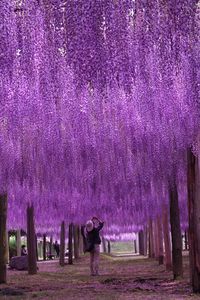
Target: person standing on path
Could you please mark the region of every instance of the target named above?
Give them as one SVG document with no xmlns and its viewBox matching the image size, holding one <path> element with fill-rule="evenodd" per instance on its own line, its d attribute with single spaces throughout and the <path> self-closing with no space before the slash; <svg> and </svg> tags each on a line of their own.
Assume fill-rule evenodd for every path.
<svg viewBox="0 0 200 300">
<path fill-rule="evenodd" d="M 57 241 L 58 240 L 56 240 L 53 246 L 54 246 L 54 249 L 56 253 L 56 256 L 59 257 L 60 251 L 60 246 Z"/>
<path fill-rule="evenodd" d="M 100 247 L 101 241 L 99 231 L 103 228 L 104 224 L 104 222 L 103 222 L 96 217 L 93 217 L 91 220 L 87 221 L 85 228 L 85 234 L 89 247 L 87 251 L 90 252 L 90 266 L 91 276 L 98 276 L 99 274 L 99 265 Z"/>
</svg>

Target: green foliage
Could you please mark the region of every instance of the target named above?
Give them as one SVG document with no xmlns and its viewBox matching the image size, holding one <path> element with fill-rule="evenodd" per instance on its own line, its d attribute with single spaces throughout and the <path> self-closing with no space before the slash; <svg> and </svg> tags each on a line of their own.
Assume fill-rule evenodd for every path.
<svg viewBox="0 0 200 300">
<path fill-rule="evenodd" d="M 118 252 L 127 253 L 134 252 L 134 246 L 133 241 L 119 241 L 117 242 L 111 242 L 111 250 L 112 254 L 114 251 L 114 253 Z"/>
</svg>

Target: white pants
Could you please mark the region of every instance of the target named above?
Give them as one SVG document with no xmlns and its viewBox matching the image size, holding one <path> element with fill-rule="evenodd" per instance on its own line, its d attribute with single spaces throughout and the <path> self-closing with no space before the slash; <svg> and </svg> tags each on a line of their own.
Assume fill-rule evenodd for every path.
<svg viewBox="0 0 200 300">
<path fill-rule="evenodd" d="M 90 267 L 91 275 L 98 275 L 99 269 L 99 263 L 100 249 L 100 245 L 96 244 L 95 243 L 94 248 L 90 253 Z"/>
</svg>

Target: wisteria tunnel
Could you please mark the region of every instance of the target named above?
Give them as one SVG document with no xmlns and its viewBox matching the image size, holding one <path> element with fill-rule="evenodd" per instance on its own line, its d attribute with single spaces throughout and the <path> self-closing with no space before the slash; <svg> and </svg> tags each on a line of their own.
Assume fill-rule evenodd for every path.
<svg viewBox="0 0 200 300">
<path fill-rule="evenodd" d="M 200 46 L 199 42 L 200 0 L 0 0 L 0 299 L 118 299 L 200 299 L 200 131 Z M 100 275 L 93 277 L 89 272 L 92 259 L 97 262 L 100 241 Z M 90 231 L 98 235 L 101 226 L 100 239 L 88 250 Z"/>
</svg>

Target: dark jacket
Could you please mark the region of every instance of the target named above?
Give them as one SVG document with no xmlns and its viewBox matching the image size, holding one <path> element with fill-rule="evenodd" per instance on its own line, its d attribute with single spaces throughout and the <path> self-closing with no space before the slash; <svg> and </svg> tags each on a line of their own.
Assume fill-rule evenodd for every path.
<svg viewBox="0 0 200 300">
<path fill-rule="evenodd" d="M 96 228 L 93 228 L 93 230 L 89 232 L 87 232 L 87 237 L 86 237 L 88 242 L 93 245 L 98 244 L 100 245 L 101 244 L 101 240 L 100 237 L 99 232 L 103 227 L 104 223 L 103 222 L 98 224 L 100 225 Z"/>
<path fill-rule="evenodd" d="M 95 243 L 96 244 L 101 244 L 101 240 L 99 235 L 99 231 L 103 228 L 104 222 L 100 223 L 98 227 L 93 229 L 91 232 L 87 232 L 85 225 L 82 225 L 81 228 L 81 232 L 83 239 L 83 247 L 84 253 L 93 251 Z"/>
</svg>

